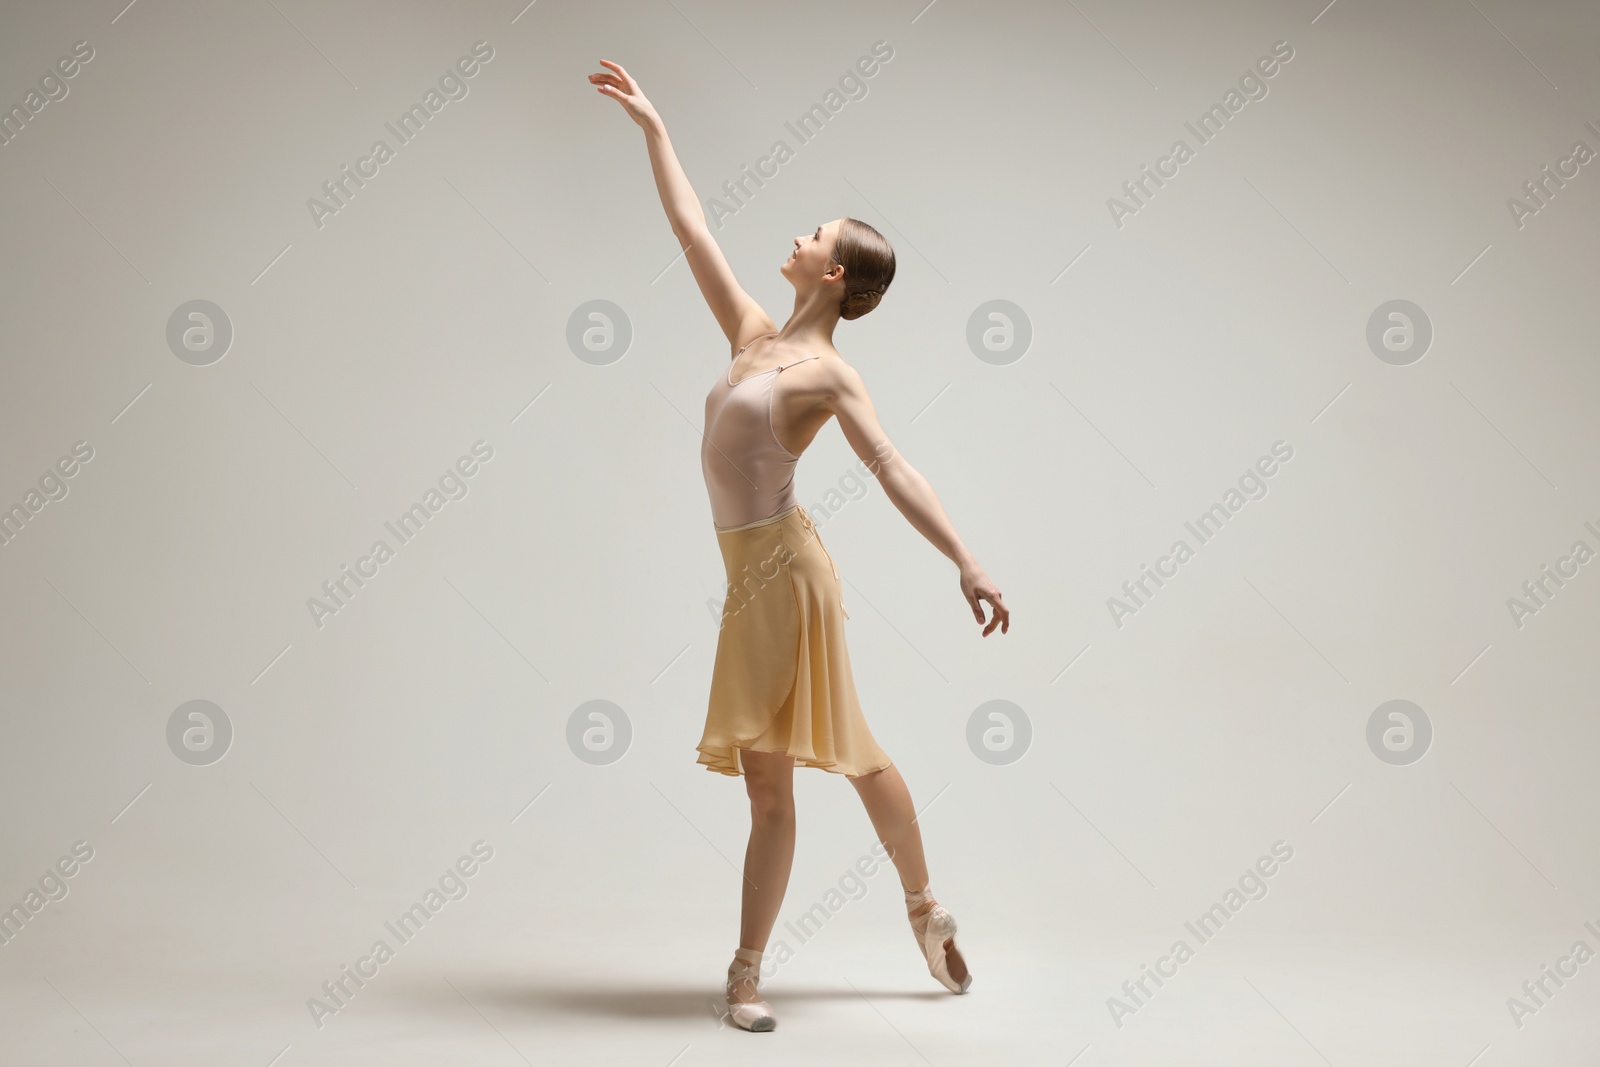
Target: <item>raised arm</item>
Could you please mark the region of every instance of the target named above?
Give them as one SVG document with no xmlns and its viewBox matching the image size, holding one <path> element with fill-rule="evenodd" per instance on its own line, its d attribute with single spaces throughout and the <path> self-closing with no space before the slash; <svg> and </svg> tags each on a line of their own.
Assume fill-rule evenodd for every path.
<svg viewBox="0 0 1600 1067">
<path fill-rule="evenodd" d="M 1005 634 L 1009 628 L 1009 609 L 1002 603 L 1001 593 L 962 542 L 930 483 L 893 447 L 881 425 L 860 374 L 841 361 L 832 361 L 826 406 L 834 414 L 849 445 L 874 474 L 890 500 L 918 532 L 959 567 L 961 590 L 979 624 L 986 623 L 980 600 L 988 601 L 994 610 L 981 635 L 988 636 L 998 625 Z"/>
<path fill-rule="evenodd" d="M 765 311 L 742 289 L 708 228 L 702 208 L 677 158 L 661 118 L 632 77 L 616 62 L 598 61 L 612 72 L 588 75 L 599 92 L 618 101 L 644 132 L 652 170 L 662 205 L 703 296 L 731 345 L 740 346 L 747 340 L 777 329 Z"/>
</svg>

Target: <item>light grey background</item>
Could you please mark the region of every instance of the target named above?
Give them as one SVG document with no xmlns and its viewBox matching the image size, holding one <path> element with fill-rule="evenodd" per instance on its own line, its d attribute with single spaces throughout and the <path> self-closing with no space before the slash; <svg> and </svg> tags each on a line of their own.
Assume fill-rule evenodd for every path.
<svg viewBox="0 0 1600 1067">
<path fill-rule="evenodd" d="M 95 854 L 0 953 L 0 1059 L 15 1064 L 710 1063 L 910 1063 L 1580 1065 L 1596 1046 L 1600 963 L 1589 962 L 1519 1027 L 1506 1002 L 1600 923 L 1596 710 L 1600 564 L 1589 563 L 1519 628 L 1506 601 L 1600 523 L 1594 330 L 1596 162 L 1519 228 L 1506 203 L 1600 124 L 1600 9 L 1578 2 L 847 3 L 209 3 L 9 5 L 0 18 L 0 105 L 10 109 L 80 39 L 95 55 L 0 154 L 6 214 L 0 503 L 9 508 L 81 439 L 95 455 L 0 553 L 0 902 L 9 907 L 80 840 Z M 602 57 L 623 63 L 658 107 L 703 198 L 785 138 L 796 156 L 715 234 L 746 288 L 781 322 L 792 298 L 777 271 L 792 237 L 845 214 L 876 224 L 898 247 L 899 275 L 880 309 L 836 333 L 895 443 L 924 474 L 1015 612 L 1011 633 L 979 640 L 951 567 L 872 486 L 822 522 L 845 586 L 854 673 L 870 722 L 924 809 L 934 890 L 960 921 L 974 991 L 951 999 L 925 974 L 891 872 L 881 872 L 765 985 L 782 1026 L 763 1038 L 719 1028 L 711 1009 L 733 946 L 747 813 L 740 786 L 696 765 L 723 575 L 697 460 L 703 396 L 728 356 L 661 213 L 639 130 L 584 80 Z M 799 772 L 799 848 L 778 939 L 874 842 L 852 790 L 834 776 Z M 316 626 L 306 604 L 481 439 L 494 457 L 339 613 Z M 1115 226 L 1106 204 L 1281 39 L 1295 57 L 1134 216 Z M 494 58 L 321 229 L 305 205 L 480 40 Z M 319 1029 L 306 1005 L 479 840 L 494 851 L 454 900 Z M 1134 617 L 1116 625 L 1107 604 L 1280 439 L 1294 456 Z M 1295 851 L 1253 900 L 1120 1027 L 1107 1005 L 1279 840 Z M 1416 302 L 1435 330 L 1424 358 L 1394 367 L 1367 348 L 1368 316 L 1395 298 Z M 1420 761 L 1391 766 L 1367 747 L 1368 717 L 1391 698 L 1423 707 L 1434 737 Z M 167 347 L 168 317 L 197 298 L 222 307 L 235 333 L 225 357 L 194 367 Z M 1021 360 L 995 366 L 966 347 L 968 316 L 998 298 L 1026 311 L 1033 341 Z M 622 759 L 594 766 L 567 748 L 568 716 L 589 700 L 615 701 L 633 728 Z M 222 707 L 234 734 L 221 760 L 192 766 L 167 747 L 168 718 L 191 699 Z M 1022 759 L 996 766 L 967 748 L 968 718 L 991 699 L 1022 707 L 1033 735 Z M 624 309 L 633 340 L 614 363 L 581 361 L 565 342 L 573 310 L 600 298 Z M 894 55 L 807 145 L 785 130 L 881 39 Z M 857 461 L 829 427 L 799 465 L 799 499 L 819 508 Z"/>
</svg>

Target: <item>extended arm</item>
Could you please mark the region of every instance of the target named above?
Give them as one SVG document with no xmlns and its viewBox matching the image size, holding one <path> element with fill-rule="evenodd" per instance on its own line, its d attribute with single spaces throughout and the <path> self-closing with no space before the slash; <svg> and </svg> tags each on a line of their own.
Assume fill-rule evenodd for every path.
<svg viewBox="0 0 1600 1067">
<path fill-rule="evenodd" d="M 706 302 L 732 345 L 740 345 L 747 339 L 776 330 L 776 326 L 760 306 L 742 289 L 709 229 L 701 205 L 675 153 L 660 116 L 639 89 L 637 83 L 619 65 L 602 59 L 600 63 L 616 73 L 589 75 L 589 79 L 601 93 L 617 100 L 644 132 L 652 171 L 665 213 Z"/>
<path fill-rule="evenodd" d="M 895 449 L 882 428 L 866 389 L 856 370 L 839 362 L 827 401 L 851 447 L 873 473 L 891 501 L 917 531 L 958 566 L 962 591 L 978 623 L 986 622 L 979 600 L 988 601 L 994 611 L 983 632 L 985 637 L 999 625 L 1003 634 L 1009 630 L 1009 610 L 1002 601 L 1000 592 L 962 542 L 930 483 Z"/>
</svg>

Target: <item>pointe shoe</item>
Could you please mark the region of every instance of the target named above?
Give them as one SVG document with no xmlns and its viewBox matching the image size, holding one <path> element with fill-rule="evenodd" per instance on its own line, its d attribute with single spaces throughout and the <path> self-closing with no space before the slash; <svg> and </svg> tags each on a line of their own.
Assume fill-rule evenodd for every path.
<svg viewBox="0 0 1600 1067">
<path fill-rule="evenodd" d="M 927 962 L 930 974 L 954 994 L 966 993 L 972 982 L 972 976 L 954 942 L 956 924 L 952 916 L 924 889 L 920 891 L 905 891 L 908 914 L 914 934 Z M 919 915 L 911 914 L 925 905 L 931 905 Z"/>
<path fill-rule="evenodd" d="M 727 987 L 727 1002 L 729 1018 L 741 1029 L 754 1032 L 767 1032 L 775 1029 L 777 1021 L 768 1004 L 763 999 L 752 1002 L 736 1002 L 733 998 L 734 986 L 747 981 L 753 986 L 759 977 L 759 965 L 762 959 L 761 951 L 741 947 L 735 951 L 735 966 L 730 969 Z"/>
</svg>

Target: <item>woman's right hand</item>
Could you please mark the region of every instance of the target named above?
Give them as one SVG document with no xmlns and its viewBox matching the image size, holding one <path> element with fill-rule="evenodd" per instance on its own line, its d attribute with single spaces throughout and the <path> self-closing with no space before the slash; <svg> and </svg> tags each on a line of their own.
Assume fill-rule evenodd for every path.
<svg viewBox="0 0 1600 1067">
<path fill-rule="evenodd" d="M 600 64 L 615 73 L 595 73 L 588 76 L 599 92 L 618 101 L 631 118 L 642 128 L 647 128 L 653 122 L 658 122 L 659 118 L 653 106 L 644 95 L 635 80 L 619 65 L 611 61 L 599 60 Z"/>
</svg>

